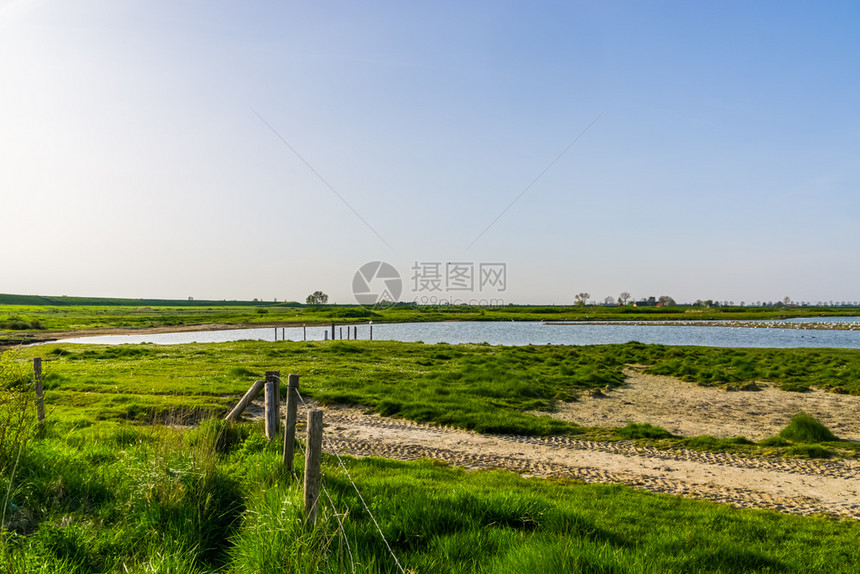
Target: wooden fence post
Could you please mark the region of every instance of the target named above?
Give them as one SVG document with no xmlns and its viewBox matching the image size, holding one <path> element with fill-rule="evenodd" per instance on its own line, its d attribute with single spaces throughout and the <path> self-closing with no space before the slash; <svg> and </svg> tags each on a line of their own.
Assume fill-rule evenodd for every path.
<svg viewBox="0 0 860 574">
<path fill-rule="evenodd" d="M 307 341 L 306 329 L 306 325 L 303 325 L 303 340 L 306 341 Z"/>
<path fill-rule="evenodd" d="M 335 323 L 333 322 L 331 326 L 331 339 L 334 340 L 336 339 L 335 332 Z"/>
<path fill-rule="evenodd" d="M 299 397 L 298 392 L 299 376 L 296 374 L 290 374 L 288 378 L 288 390 L 286 407 L 285 426 L 283 453 L 283 463 L 286 468 L 287 472 L 292 473 L 293 467 L 295 440 L 295 435 L 297 419 L 297 408 Z"/>
<path fill-rule="evenodd" d="M 266 371 L 265 394 L 265 431 L 266 437 L 270 440 L 278 435 L 279 411 L 279 378 L 280 380 L 279 371 Z"/>
<path fill-rule="evenodd" d="M 41 422 L 45 417 L 43 394 L 42 363 L 42 359 L 37 357 L 33 359 L 34 372 L 35 388 L 37 412 L 37 420 Z"/>
<path fill-rule="evenodd" d="M 318 409 L 308 411 L 307 426 L 307 433 L 304 484 L 304 495 L 305 513 L 310 524 L 315 525 L 318 514 L 318 504 L 321 479 L 321 455 L 323 424 L 323 411 Z"/>
<path fill-rule="evenodd" d="M 372 341 L 373 339 L 373 323 L 371 320 L 369 323 L 369 340 Z"/>
<path fill-rule="evenodd" d="M 260 392 L 263 388 L 265 381 L 263 380 L 257 380 L 233 409 L 225 418 L 225 420 L 233 421 L 238 418 L 251 402 Z"/>
</svg>

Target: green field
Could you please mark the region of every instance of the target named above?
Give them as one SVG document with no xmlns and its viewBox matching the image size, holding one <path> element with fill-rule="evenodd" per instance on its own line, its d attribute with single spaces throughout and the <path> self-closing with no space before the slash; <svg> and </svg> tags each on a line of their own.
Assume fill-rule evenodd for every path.
<svg viewBox="0 0 860 574">
<path fill-rule="evenodd" d="M 242 342 L 216 344 L 105 346 L 53 344 L 7 352 L 0 357 L 0 406 L 5 424 L 0 427 L 0 492 L 4 493 L 0 566 L 10 572 L 353 572 L 400 572 L 346 473 L 354 480 L 400 563 L 417 572 L 853 572 L 860 568 L 860 522 L 807 518 L 646 493 L 619 486 L 588 485 L 564 480 L 524 479 L 508 472 L 469 472 L 429 462 L 404 463 L 378 459 L 324 458 L 327 499 L 316 530 L 302 524 L 300 484 L 279 467 L 279 445 L 265 441 L 259 423 L 228 424 L 212 420 L 187 431 L 152 422 L 196 423 L 208 416 L 221 417 L 265 370 L 300 373 L 302 395 L 325 402 L 361 405 L 380 413 L 481 431 L 537 435 L 562 434 L 748 453 L 793 456 L 792 449 L 816 447 L 829 456 L 857 456 L 857 445 L 824 437 L 811 446 L 797 434 L 778 440 L 709 442 L 709 437 L 671 437 L 645 421 L 620 429 L 587 429 L 540 415 L 561 401 L 574 400 L 586 390 L 621 384 L 626 363 L 707 385 L 726 386 L 759 379 L 778 383 L 790 392 L 813 387 L 860 395 L 860 351 L 828 349 L 718 349 L 638 344 L 577 347 L 559 346 L 508 347 L 357 341 L 299 342 Z M 29 359 L 43 356 L 48 420 L 41 426 L 34 425 Z"/>
</svg>

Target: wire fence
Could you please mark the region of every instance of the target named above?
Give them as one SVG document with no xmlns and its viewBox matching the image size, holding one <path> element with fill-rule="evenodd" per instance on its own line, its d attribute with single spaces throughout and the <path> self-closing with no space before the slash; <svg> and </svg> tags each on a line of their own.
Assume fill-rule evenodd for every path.
<svg viewBox="0 0 860 574">
<path fill-rule="evenodd" d="M 349 482 L 355 491 L 362 506 L 374 525 L 387 551 L 392 558 L 399 571 L 404 574 L 406 571 L 388 541 L 382 529 L 349 471 L 340 454 L 335 447 L 333 441 L 323 440 L 326 451 L 334 455 Z M 331 508 L 331 512 L 338 524 L 338 528 L 346 544 L 352 572 L 355 573 L 355 561 L 349 541 L 349 537 L 343 521 L 348 517 L 348 511 L 342 513 L 338 512 L 337 508 L 325 484 L 324 474 L 321 478 L 321 489 Z M 295 386 L 296 395 L 306 411 L 310 411 L 310 406 Z M 307 461 L 305 449 L 301 441 L 296 440 L 300 450 Z M 294 469 L 292 473 L 296 481 L 300 480 Z M 280 383 L 284 381 L 280 376 L 276 376 Z M 285 428 L 285 433 L 289 430 Z"/>
</svg>

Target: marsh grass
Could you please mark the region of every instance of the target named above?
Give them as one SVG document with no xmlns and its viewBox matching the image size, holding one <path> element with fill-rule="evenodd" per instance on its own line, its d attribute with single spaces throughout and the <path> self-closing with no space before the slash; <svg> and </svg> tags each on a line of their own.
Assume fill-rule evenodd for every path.
<svg viewBox="0 0 860 574">
<path fill-rule="evenodd" d="M 801 412 L 793 416 L 788 426 L 779 433 L 779 437 L 798 443 L 805 443 L 809 444 L 825 442 L 834 442 L 839 440 L 831 431 L 809 414 Z"/>
</svg>

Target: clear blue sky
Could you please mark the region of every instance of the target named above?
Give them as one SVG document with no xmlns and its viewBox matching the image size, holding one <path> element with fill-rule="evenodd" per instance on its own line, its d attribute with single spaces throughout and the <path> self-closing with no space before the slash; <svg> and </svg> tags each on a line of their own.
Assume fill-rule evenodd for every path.
<svg viewBox="0 0 860 574">
<path fill-rule="evenodd" d="M 0 292 L 50 295 L 301 300 L 318 288 L 339 303 L 353 302 L 352 276 L 365 261 L 386 260 L 404 275 L 404 299 L 415 298 L 409 271 L 415 262 L 506 263 L 507 290 L 494 296 L 516 303 L 569 303 L 582 290 L 599 300 L 626 290 L 637 297 L 670 295 L 679 300 L 860 300 L 860 5 L 856 2 L 337 2 L 0 1 Z"/>
</svg>

